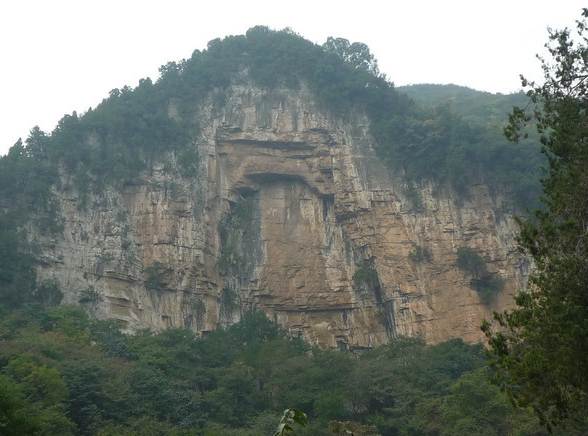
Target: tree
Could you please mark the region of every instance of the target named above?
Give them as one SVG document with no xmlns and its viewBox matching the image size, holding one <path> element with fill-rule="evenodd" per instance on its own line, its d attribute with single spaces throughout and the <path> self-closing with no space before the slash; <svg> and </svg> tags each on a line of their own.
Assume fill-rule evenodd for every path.
<svg viewBox="0 0 588 436">
<path fill-rule="evenodd" d="M 509 395 L 515 404 L 521 407 L 532 407 L 548 427 L 567 424 L 586 429 L 588 404 L 588 129 L 588 40 L 586 36 L 588 9 L 583 9 L 583 19 L 577 22 L 578 38 L 568 29 L 549 32 L 549 59 L 541 59 L 545 82 L 539 85 L 522 78 L 531 102 L 527 108 L 514 108 L 505 133 L 510 140 L 519 140 L 532 121 L 541 136 L 542 148 L 548 159 L 548 166 L 542 183 L 545 208 L 534 212 L 528 219 L 520 220 L 521 228 L 518 243 L 521 250 L 533 259 L 536 267 L 528 282 L 528 289 L 515 298 L 517 309 L 493 315 L 499 326 L 495 329 L 486 321 L 482 327 L 488 337 L 495 379 Z"/>
<path fill-rule="evenodd" d="M 440 418 L 434 423 L 442 425 L 441 435 L 446 436 L 475 435 L 479 436 L 518 435 L 546 435 L 546 431 L 540 427 L 537 418 L 528 411 L 514 410 L 509 404 L 507 398 L 493 385 L 488 380 L 487 367 L 475 371 L 467 372 L 452 385 L 450 394 L 438 401 L 438 411 Z"/>
<path fill-rule="evenodd" d="M 294 424 L 304 427 L 307 425 L 307 417 L 305 413 L 297 409 L 293 408 L 290 408 L 285 410 L 282 418 L 273 436 L 280 436 L 293 434 L 294 430 L 292 426 Z"/>
<path fill-rule="evenodd" d="M 66 406 L 68 391 L 64 381 L 56 368 L 38 364 L 32 354 L 23 353 L 11 360 L 2 369 L 0 373 L 0 423 L 0 435 L 4 436 L 21 434 L 51 436 L 57 435 L 64 436 L 74 435 L 75 425 L 66 415 Z"/>
<path fill-rule="evenodd" d="M 324 50 L 330 53 L 334 53 L 343 60 L 351 65 L 356 69 L 368 71 L 375 76 L 379 76 L 377 61 L 366 44 L 359 42 L 350 43 L 347 39 L 341 38 L 328 37 L 327 41 L 323 45 Z"/>
<path fill-rule="evenodd" d="M 5 436 L 15 436 L 27 434 L 38 434 L 42 428 L 42 424 L 40 420 L 37 416 L 32 417 L 28 410 L 30 406 L 23 397 L 25 397 L 20 388 L 11 378 L 4 375 L 0 375 L 0 435 Z"/>
</svg>

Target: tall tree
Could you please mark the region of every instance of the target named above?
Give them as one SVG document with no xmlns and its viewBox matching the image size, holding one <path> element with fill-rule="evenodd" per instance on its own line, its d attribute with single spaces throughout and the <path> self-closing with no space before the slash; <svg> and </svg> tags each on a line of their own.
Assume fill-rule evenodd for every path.
<svg viewBox="0 0 588 436">
<path fill-rule="evenodd" d="M 538 210 L 529 218 L 521 221 L 521 230 L 518 240 L 520 248 L 534 260 L 535 268 L 529 279 L 527 289 L 516 297 L 517 309 L 493 315 L 500 328 L 494 328 L 487 322 L 483 327 L 488 337 L 496 378 L 518 406 L 533 408 L 547 426 L 570 424 L 584 429 L 588 427 L 588 278 L 588 41 L 586 36 L 588 9 L 583 9 L 582 19 L 577 22 L 577 35 L 568 29 L 549 32 L 548 57 L 541 60 L 545 81 L 539 85 L 522 78 L 531 102 L 527 108 L 514 108 L 505 132 L 509 139 L 517 140 L 525 134 L 524 130 L 534 124 L 541 136 L 542 150 L 548 157 L 548 167 L 542 180 L 544 209 Z"/>
<path fill-rule="evenodd" d="M 374 75 L 379 77 L 379 71 L 377 61 L 366 44 L 359 42 L 350 43 L 346 38 L 340 38 L 329 37 L 323 45 L 324 50 L 330 53 L 334 53 L 346 62 L 350 64 L 356 69 L 368 71 Z"/>
</svg>

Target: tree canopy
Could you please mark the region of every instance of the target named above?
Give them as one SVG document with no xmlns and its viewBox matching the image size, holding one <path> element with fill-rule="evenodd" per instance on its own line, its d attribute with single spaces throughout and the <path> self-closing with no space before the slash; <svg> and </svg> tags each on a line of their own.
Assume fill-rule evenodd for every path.
<svg viewBox="0 0 588 436">
<path fill-rule="evenodd" d="M 190 58 L 162 65 L 158 80 L 142 79 L 136 87 L 125 86 L 114 90 L 99 105 L 83 114 L 74 113 L 64 116 L 50 135 L 34 127 L 29 140 L 19 146 L 23 153 L 10 153 L 4 166 L 7 174 L 13 174 L 12 167 L 34 166 L 28 174 L 30 189 L 51 185 L 47 172 L 54 168 L 56 163 L 65 164 L 75 175 L 79 186 L 99 188 L 108 183 L 121 183 L 150 168 L 154 161 L 167 159 L 184 174 L 196 175 L 198 159 L 195 138 L 199 134 L 194 119 L 200 103 L 214 91 L 213 103 L 218 110 L 226 99 L 229 86 L 244 80 L 266 89 L 281 87 L 296 89 L 303 83 L 311 90 L 320 108 L 346 118 L 350 112 L 364 112 L 370 117 L 370 130 L 377 142 L 377 151 L 393 170 L 402 170 L 415 183 L 425 179 L 451 184 L 465 192 L 472 186 L 482 183 L 510 190 L 524 207 L 534 195 L 538 176 L 534 170 L 538 166 L 533 147 L 509 144 L 498 134 L 510 98 L 483 93 L 458 92 L 452 104 L 426 97 L 418 105 L 379 72 L 377 62 L 367 45 L 338 37 L 329 37 L 323 45 L 314 44 L 289 29 L 276 31 L 257 25 L 243 34 L 210 40 L 205 50 L 195 50 Z M 38 183 L 36 173 L 39 168 L 43 180 Z M 176 115 L 170 117 L 170 106 L 174 107 Z M 14 188 L 14 183 L 7 183 L 6 191 Z M 15 159 L 33 161 L 25 165 Z M 426 92 L 442 95 L 432 88 Z"/>
<path fill-rule="evenodd" d="M 577 36 L 569 29 L 550 31 L 548 44 L 549 58 L 541 59 L 545 82 L 538 84 L 522 79 L 531 102 L 527 108 L 515 108 L 510 117 L 510 124 L 504 131 L 510 139 L 519 140 L 525 136 L 528 123 L 533 121 L 541 137 L 542 149 L 548 160 L 548 168 L 542 181 L 544 209 L 537 210 L 531 218 L 522 221 L 518 242 L 521 249 L 534 259 L 535 269 L 529 280 L 527 290 L 516 297 L 517 309 L 494 315 L 499 327 L 495 331 L 487 322 L 484 327 L 489 339 L 496 379 L 517 405 L 534 409 L 548 426 L 566 424 L 588 430 L 588 259 L 588 39 L 586 35 L 588 10 L 584 8 L 582 20 L 577 22 Z"/>
<path fill-rule="evenodd" d="M 530 413 L 509 409 L 506 397 L 489 383 L 484 369 L 486 358 L 481 345 L 469 345 L 458 339 L 429 346 L 419 339 L 399 338 L 390 344 L 369 350 L 341 351 L 316 349 L 297 339 L 290 339 L 261 312 L 246 313 L 241 322 L 224 330 L 220 329 L 200 338 L 187 329 L 172 329 L 156 332 L 146 330 L 130 335 L 121 332 L 114 321 L 90 319 L 84 309 L 74 306 L 43 307 L 31 304 L 0 317 L 0 435 L 63 436 L 129 436 L 139 434 L 149 436 L 254 436 L 274 434 L 284 409 L 289 409 L 280 431 L 291 426 L 297 436 L 331 435 L 336 429 L 372 436 L 461 436 L 468 433 L 493 436 L 516 434 L 523 436 L 547 435 Z M 292 407 L 308 415 L 308 425 L 303 428 L 296 425 L 299 415 Z"/>
</svg>

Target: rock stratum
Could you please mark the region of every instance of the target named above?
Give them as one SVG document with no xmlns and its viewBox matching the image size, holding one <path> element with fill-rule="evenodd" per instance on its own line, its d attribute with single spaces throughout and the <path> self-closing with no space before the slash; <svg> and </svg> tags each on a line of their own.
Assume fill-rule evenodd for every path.
<svg viewBox="0 0 588 436">
<path fill-rule="evenodd" d="M 247 84 L 229 87 L 220 106 L 213 93 L 196 114 L 200 128 L 190 146 L 196 148 L 201 159 L 196 177 L 183 177 L 158 164 L 133 182 L 107 188 L 98 194 L 78 192 L 65 170 L 61 175 L 60 189 L 55 189 L 65 231 L 58 236 L 48 236 L 34 226 L 29 232 L 41 246 L 40 278 L 55 280 L 65 293 L 64 302 L 84 304 L 95 317 L 116 319 L 124 329 L 185 327 L 201 334 L 237 322 L 246 310 L 262 310 L 293 336 L 301 336 L 314 345 L 343 348 L 378 346 L 397 336 L 421 337 L 431 344 L 458 336 L 472 343 L 484 339 L 478 326 L 496 310 L 508 307 L 528 272 L 528 263 L 518 254 L 513 238 L 517 232 L 512 206 L 505 195 L 492 193 L 483 185 L 473 187 L 466 198 L 457 196 L 453 189 L 428 183 L 411 188 L 403 174 L 393 172 L 376 156 L 367 118 L 358 113 L 344 120 L 320 110 L 307 90 L 276 89 L 268 91 Z M 470 284 L 472 277 L 457 266 L 457 248 L 467 245 L 484 257 L 488 271 L 504 279 L 502 290 L 492 302 L 485 304 Z M 178 117 L 176 108 L 170 104 L 169 116 Z M 417 248 L 428 256 L 414 256 Z"/>
</svg>

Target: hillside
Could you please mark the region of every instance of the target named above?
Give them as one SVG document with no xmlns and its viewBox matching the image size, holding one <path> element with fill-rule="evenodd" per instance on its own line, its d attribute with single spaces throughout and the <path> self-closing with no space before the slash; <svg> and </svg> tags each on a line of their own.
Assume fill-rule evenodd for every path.
<svg viewBox="0 0 588 436">
<path fill-rule="evenodd" d="M 484 110 L 500 112 L 507 105 L 493 96 L 477 95 L 475 112 L 469 99 L 457 97 L 453 108 L 432 96 L 421 105 L 417 94 L 402 93 L 378 73 L 377 63 L 366 46 L 336 38 L 319 47 L 293 33 L 256 27 L 241 35 L 211 41 L 205 51 L 195 51 L 190 59 L 163 65 L 158 80 L 143 79 L 136 88 L 115 89 L 100 105 L 84 114 L 66 115 L 50 135 L 35 128 L 25 143 L 16 145 L 0 162 L 0 221 L 0 282 L 5 310 L 33 301 L 79 303 L 95 318 L 114 318 L 126 331 L 183 327 L 202 335 L 237 322 L 247 311 L 262 310 L 288 332 L 317 345 L 340 349 L 375 346 L 401 336 L 417 336 L 433 344 L 456 336 L 475 343 L 483 338 L 478 326 L 493 310 L 508 307 L 528 272 L 528 262 L 517 253 L 513 240 L 517 229 L 512 216 L 533 198 L 540 161 L 537 143 L 510 144 L 502 139 L 498 117 L 487 119 Z"/>
<path fill-rule="evenodd" d="M 451 84 L 444 85 L 430 84 L 407 85 L 396 89 L 411 98 L 419 105 L 430 107 L 449 102 L 453 110 L 461 116 L 473 121 L 486 123 L 491 122 L 502 124 L 507 121 L 507 116 L 513 106 L 525 106 L 527 99 L 526 95 L 522 92 L 511 94 L 494 94 L 465 87 Z"/>
<path fill-rule="evenodd" d="M 61 436 L 83 435 L 110 436 L 252 436 L 273 435 L 285 407 L 301 408 L 309 417 L 308 428 L 296 427 L 296 436 L 332 435 L 331 429 L 346 428 L 358 436 L 391 436 L 399 434 L 458 435 L 465 431 L 490 435 L 513 434 L 542 436 L 549 434 L 529 412 L 512 410 L 507 399 L 487 378 L 485 354 L 481 345 L 469 345 L 458 339 L 427 347 L 422 340 L 402 338 L 388 345 L 353 353 L 311 348 L 300 340 L 284 339 L 284 333 L 260 313 L 248 313 L 240 323 L 200 338 L 185 329 L 168 329 L 157 333 L 145 330 L 132 335 L 121 334 L 114 322 L 90 320 L 81 308 L 70 306 L 53 307 L 48 310 L 31 305 L 0 319 L 0 396 L 2 400 L 2 434 Z M 555 435 L 581 434 L 566 430 Z"/>
</svg>

